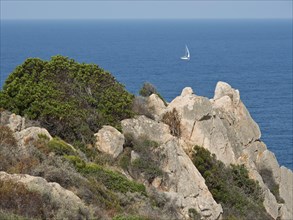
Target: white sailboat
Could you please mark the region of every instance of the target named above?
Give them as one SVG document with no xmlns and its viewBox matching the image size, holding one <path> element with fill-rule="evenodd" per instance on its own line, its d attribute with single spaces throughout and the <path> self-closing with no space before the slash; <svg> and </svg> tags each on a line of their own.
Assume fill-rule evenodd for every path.
<svg viewBox="0 0 293 220">
<path fill-rule="evenodd" d="M 188 48 L 186 44 L 185 47 L 185 55 L 182 57 L 180 58 L 183 60 L 190 60 L 190 53 Z"/>
</svg>

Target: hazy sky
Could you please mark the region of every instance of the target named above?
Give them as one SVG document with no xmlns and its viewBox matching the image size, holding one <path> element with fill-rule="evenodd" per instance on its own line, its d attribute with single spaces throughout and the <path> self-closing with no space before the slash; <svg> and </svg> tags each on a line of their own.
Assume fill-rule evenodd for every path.
<svg viewBox="0 0 293 220">
<path fill-rule="evenodd" d="M 280 0 L 272 1 L 259 1 L 255 0 L 237 1 L 224 1 L 220 0 L 212 1 L 128 1 L 61 1 L 52 0 L 50 1 L 38 0 L 30 1 L 20 0 L 1 0 L 1 19 L 93 19 L 138 18 L 144 19 L 149 18 L 160 18 L 164 19 L 173 18 L 246 18 L 292 18 L 292 0 L 284 1 Z"/>
</svg>

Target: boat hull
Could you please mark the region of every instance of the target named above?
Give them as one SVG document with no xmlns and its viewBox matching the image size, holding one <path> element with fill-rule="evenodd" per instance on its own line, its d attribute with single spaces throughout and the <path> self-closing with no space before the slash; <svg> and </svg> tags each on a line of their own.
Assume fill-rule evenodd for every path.
<svg viewBox="0 0 293 220">
<path fill-rule="evenodd" d="M 182 60 L 190 60 L 190 58 L 188 57 L 181 57 Z"/>
</svg>

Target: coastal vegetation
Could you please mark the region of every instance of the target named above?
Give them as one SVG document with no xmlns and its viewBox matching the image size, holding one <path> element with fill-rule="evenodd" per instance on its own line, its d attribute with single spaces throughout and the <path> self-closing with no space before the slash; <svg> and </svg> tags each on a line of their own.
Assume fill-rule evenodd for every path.
<svg viewBox="0 0 293 220">
<path fill-rule="evenodd" d="M 177 108 L 167 108 L 167 104 L 151 83 L 145 83 L 136 97 L 125 90 L 124 86 L 115 80 L 112 75 L 94 64 L 79 63 L 64 56 L 54 56 L 48 62 L 37 58 L 29 58 L 11 73 L 0 92 L 0 171 L 5 171 L 0 173 L 0 219 L 89 219 L 140 220 L 163 219 L 187 219 L 198 220 L 206 217 L 214 219 L 237 220 L 256 219 L 268 220 L 272 219 L 264 207 L 264 192 L 259 183 L 249 178 L 249 172 L 244 165 L 226 165 L 204 148 L 192 144 L 189 150 L 183 148 L 186 119 Z M 259 170 L 260 176 L 279 203 L 286 203 L 280 195 L 280 186 L 276 182 L 272 172 L 269 168 Z M 116 145 L 122 149 L 117 156 L 100 149 L 98 143 L 104 143 L 100 139 L 105 138 Z M 114 133 L 103 133 L 105 137 L 94 135 L 106 124 L 117 128 L 123 143 L 114 142 Z M 53 197 L 59 193 L 52 193 L 51 187 L 67 195 L 57 199 Z M 161 115 L 154 115 L 155 103 L 161 108 Z M 55 202 L 59 199 L 72 198 L 72 206 L 65 201 Z M 202 121 L 208 123 L 209 117 L 201 117 Z M 150 98 L 154 98 L 154 105 L 149 105 Z M 29 181 L 14 181 L 26 177 Z M 181 108 L 188 111 L 184 104 L 180 104 Z M 29 187 L 30 180 L 36 185 Z M 199 189 L 200 184 L 208 186 Z M 211 102 L 203 100 L 207 106 Z M 11 112 L 25 117 L 15 116 Z M 43 187 L 49 190 L 39 189 Z"/>
<path fill-rule="evenodd" d="M 262 190 L 257 182 L 249 178 L 247 169 L 242 165 L 235 165 L 227 166 L 219 160 L 217 160 L 215 155 L 210 153 L 209 151 L 196 145 L 193 150 L 192 160 L 194 164 L 205 179 L 207 185 L 215 200 L 223 206 L 223 215 L 224 219 L 253 219 L 257 220 L 272 219 L 267 214 L 263 204 L 264 199 Z"/>
<path fill-rule="evenodd" d="M 102 125 L 111 125 L 117 128 L 120 128 L 120 120 L 131 117 L 133 113 L 131 109 L 132 103 L 134 96 L 126 91 L 123 85 L 116 81 L 112 75 L 95 64 L 91 64 L 79 63 L 72 59 L 61 56 L 53 56 L 50 61 L 45 61 L 38 58 L 29 58 L 12 72 L 7 79 L 0 93 L 0 108 L 8 110 L 12 112 L 40 122 L 42 127 L 45 127 L 52 135 L 57 136 L 71 143 L 78 140 L 84 143 L 91 143 L 93 140 L 93 134 L 99 130 Z"/>
</svg>

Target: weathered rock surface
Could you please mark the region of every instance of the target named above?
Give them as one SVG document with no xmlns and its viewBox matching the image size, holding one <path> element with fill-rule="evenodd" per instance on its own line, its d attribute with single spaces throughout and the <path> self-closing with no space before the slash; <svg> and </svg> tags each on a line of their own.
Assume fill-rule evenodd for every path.
<svg viewBox="0 0 293 220">
<path fill-rule="evenodd" d="M 245 164 L 249 171 L 249 175 L 254 179 L 260 182 L 260 185 L 265 193 L 265 200 L 264 205 L 268 213 L 275 219 L 279 217 L 284 220 L 293 212 L 291 206 L 286 204 L 292 204 L 292 197 L 287 199 L 284 205 L 279 204 L 266 183 L 260 173 L 264 170 L 272 174 L 272 181 L 280 185 L 281 173 L 280 167 L 273 153 L 269 151 L 264 143 L 260 141 L 261 135 L 259 127 L 251 117 L 245 106 L 241 101 L 239 91 L 232 88 L 229 84 L 222 82 L 218 82 L 215 91 L 214 99 L 209 100 L 204 97 L 196 96 L 190 87 L 183 89 L 181 95 L 175 98 L 167 107 L 165 111 L 171 111 L 175 107 L 181 118 L 181 144 L 186 152 L 190 152 L 194 145 L 198 145 L 203 147 L 215 154 L 217 158 L 226 164 Z M 293 173 L 289 169 L 284 176 L 289 177 Z M 293 184 L 289 182 L 287 188 L 293 191 Z M 283 198 L 284 194 L 279 196 Z M 292 213 L 291 218 L 293 219 Z"/>
<path fill-rule="evenodd" d="M 195 209 L 202 217 L 202 219 L 219 219 L 223 211 L 221 205 L 216 203 L 213 198 L 206 185 L 205 186 L 205 181 L 188 156 L 181 147 L 178 143 L 178 139 L 174 138 L 164 144 L 160 146 L 158 150 L 159 150 L 161 154 L 165 155 L 163 160 L 161 162 L 161 167 L 163 171 L 167 173 L 168 177 L 160 182 L 158 189 L 159 190 L 165 191 L 166 195 L 175 203 L 177 207 L 180 207 L 181 211 L 185 218 L 188 218 L 188 209 Z"/>
<path fill-rule="evenodd" d="M 188 218 L 188 209 L 194 209 L 201 215 L 203 219 L 217 219 L 221 217 L 223 207 L 215 202 L 205 183 L 205 181 L 179 143 L 178 139 L 169 134 L 169 127 L 163 123 L 159 123 L 144 116 L 140 116 L 134 119 L 127 119 L 122 121 L 122 126 L 124 135 L 129 135 L 136 140 L 142 137 L 149 140 L 154 141 L 160 144 L 160 147 L 156 148 L 156 150 L 163 158 L 160 162 L 160 167 L 163 172 L 167 173 L 168 177 L 163 179 L 159 178 L 154 179 L 152 186 L 156 187 L 157 190 L 165 194 L 178 209 L 178 213 L 182 213 L 180 219 Z M 133 160 L 134 154 L 132 151 L 131 157 Z"/>
<path fill-rule="evenodd" d="M 34 127 L 30 127 L 28 128 L 27 128 L 18 132 L 15 132 L 15 137 L 18 142 L 19 146 L 24 147 L 32 141 L 34 141 L 40 138 L 40 135 L 44 135 L 50 140 L 52 139 L 51 135 L 49 133 L 45 128 Z"/>
<path fill-rule="evenodd" d="M 116 158 L 123 150 L 123 145 L 125 140 L 123 135 L 115 128 L 110 126 L 103 126 L 103 128 L 98 131 L 99 132 L 95 134 L 96 140 L 96 145 L 98 149 L 102 152 L 109 154 L 114 158 Z"/>
<path fill-rule="evenodd" d="M 135 139 L 143 138 L 154 141 L 160 144 L 164 143 L 171 139 L 173 137 L 170 133 L 169 128 L 169 126 L 163 123 L 159 122 L 157 122 L 144 116 L 139 116 L 133 119 L 126 119 L 121 122 L 123 133 L 125 136 L 130 135 Z"/>
<path fill-rule="evenodd" d="M 227 164 L 231 163 L 235 163 L 236 160 L 228 134 L 227 129 L 218 116 L 216 115 L 211 102 L 207 98 L 194 95 L 188 88 L 189 92 L 183 91 L 184 96 L 179 96 L 174 99 L 168 106 L 166 111 L 172 111 L 173 108 L 175 108 L 179 114 L 181 118 L 181 137 L 189 146 L 189 151 L 196 145 L 203 146 L 211 152 L 217 155 L 217 158 Z"/>
<path fill-rule="evenodd" d="M 45 212 L 54 212 L 52 214 L 58 219 L 62 219 L 66 218 L 71 219 L 77 219 L 77 216 L 80 216 L 80 218 L 85 218 L 89 211 L 79 197 L 72 192 L 63 188 L 57 183 L 53 183 L 47 182 L 44 178 L 31 176 L 24 174 L 9 174 L 5 172 L 0 172 L 0 178 L 1 182 L 6 181 L 12 181 L 15 183 L 22 183 L 31 191 L 38 192 L 42 197 L 45 203 L 49 203 L 46 205 L 54 204 L 54 208 L 51 210 L 47 210 L 44 208 Z M 47 213 L 48 217 L 51 214 Z"/>
<path fill-rule="evenodd" d="M 151 94 L 147 99 L 147 106 L 148 110 L 152 115 L 155 120 L 159 120 L 161 115 L 165 111 L 166 107 L 162 99 L 156 94 Z"/>
</svg>

